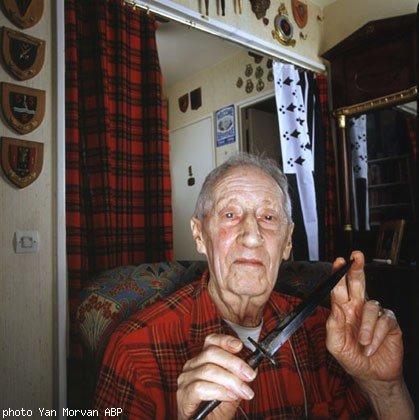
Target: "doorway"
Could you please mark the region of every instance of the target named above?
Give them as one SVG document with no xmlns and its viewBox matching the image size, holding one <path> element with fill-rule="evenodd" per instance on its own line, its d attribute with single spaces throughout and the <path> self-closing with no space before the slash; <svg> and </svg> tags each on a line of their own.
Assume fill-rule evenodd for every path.
<svg viewBox="0 0 419 420">
<path fill-rule="evenodd" d="M 242 139 L 242 150 L 246 152 L 267 157 L 275 161 L 282 170 L 282 158 L 279 128 L 275 96 L 271 94 L 264 98 L 239 106 L 240 112 L 240 119 Z"/>
</svg>

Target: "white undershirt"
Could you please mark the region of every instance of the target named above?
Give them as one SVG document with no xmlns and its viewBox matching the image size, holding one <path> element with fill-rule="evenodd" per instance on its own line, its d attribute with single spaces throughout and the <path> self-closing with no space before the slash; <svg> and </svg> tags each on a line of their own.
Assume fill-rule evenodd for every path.
<svg viewBox="0 0 419 420">
<path fill-rule="evenodd" d="M 252 351 L 256 350 L 254 346 L 248 339 L 248 337 L 252 338 L 256 342 L 258 342 L 261 331 L 262 330 L 263 320 L 261 322 L 257 327 L 245 327 L 234 323 L 225 319 L 224 320 L 236 333 L 245 346 Z"/>
</svg>

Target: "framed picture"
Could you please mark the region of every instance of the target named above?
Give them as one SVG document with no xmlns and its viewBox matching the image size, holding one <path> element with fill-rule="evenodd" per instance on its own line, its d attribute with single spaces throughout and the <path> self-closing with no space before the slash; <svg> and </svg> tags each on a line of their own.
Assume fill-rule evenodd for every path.
<svg viewBox="0 0 419 420">
<path fill-rule="evenodd" d="M 236 140 L 235 114 L 235 109 L 234 105 L 230 105 L 219 110 L 215 112 L 216 147 L 221 147 L 235 142 Z"/>
<path fill-rule="evenodd" d="M 399 220 L 389 221 L 381 223 L 378 235 L 376 253 L 376 259 L 385 261 L 390 260 L 392 264 L 397 264 L 398 260 L 399 253 L 405 225 L 405 220 L 401 219 Z"/>
</svg>

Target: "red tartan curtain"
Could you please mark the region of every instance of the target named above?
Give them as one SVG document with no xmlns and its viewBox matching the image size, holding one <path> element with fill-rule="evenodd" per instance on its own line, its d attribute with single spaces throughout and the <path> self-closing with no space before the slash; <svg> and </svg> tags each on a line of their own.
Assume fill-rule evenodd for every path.
<svg viewBox="0 0 419 420">
<path fill-rule="evenodd" d="M 79 291 L 98 271 L 123 265 L 172 259 L 172 225 L 167 114 L 162 98 L 162 80 L 155 40 L 155 22 L 140 10 L 136 10 L 120 1 L 86 0 L 66 0 L 66 189 L 67 243 L 70 310 L 74 315 Z"/>
<path fill-rule="evenodd" d="M 416 133 L 417 123 L 417 117 L 415 116 L 407 116 L 405 122 L 406 120 L 406 127 L 409 143 L 412 158 L 413 162 L 417 160 L 417 137 Z"/>
<path fill-rule="evenodd" d="M 330 125 L 328 106 L 327 83 L 327 78 L 323 75 L 317 75 L 316 79 L 319 95 L 320 104 L 325 137 L 325 172 L 326 176 L 325 195 L 325 256 L 325 261 L 332 261 L 336 256 L 336 237 L 338 230 L 338 211 L 336 203 L 338 199 L 337 195 L 336 174 L 336 165 L 334 151 L 333 140 Z"/>
</svg>

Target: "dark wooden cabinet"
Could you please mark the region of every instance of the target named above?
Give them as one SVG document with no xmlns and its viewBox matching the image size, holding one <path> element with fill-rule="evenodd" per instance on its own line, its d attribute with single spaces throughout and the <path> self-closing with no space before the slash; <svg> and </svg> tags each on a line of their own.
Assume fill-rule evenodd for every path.
<svg viewBox="0 0 419 420">
<path fill-rule="evenodd" d="M 416 128 L 415 115 L 408 115 L 407 106 L 401 106 L 410 101 L 416 101 L 417 92 L 416 79 L 417 60 L 416 47 L 416 14 L 411 14 L 369 22 L 321 56 L 330 62 L 331 81 L 334 113 L 336 118 L 339 184 L 340 216 L 342 233 L 340 251 L 346 252 L 355 246 L 372 250 L 379 224 L 387 220 L 404 219 L 415 228 L 416 216 L 416 159 L 415 155 L 416 143 L 415 134 L 408 131 Z M 353 135 L 347 127 L 364 114 L 367 121 L 365 130 L 368 140 L 368 158 L 363 156 L 364 161 L 368 160 L 368 176 L 363 183 L 368 191 L 363 202 L 359 203 L 354 190 L 360 185 L 354 172 L 353 153 Z M 357 212 L 354 202 L 360 207 L 369 209 L 369 219 L 373 224 L 371 232 L 360 229 L 355 231 L 356 221 L 361 217 Z M 388 128 L 390 121 L 394 121 L 395 126 L 400 131 L 389 134 L 392 128 Z M 390 168 L 392 162 L 397 170 Z"/>
<path fill-rule="evenodd" d="M 412 14 L 370 22 L 322 55 L 330 64 L 332 94 L 334 114 L 336 118 L 340 208 L 341 212 L 341 255 L 355 247 L 364 251 L 368 261 L 374 257 L 378 226 L 385 220 L 402 218 L 407 220 L 405 239 L 409 239 L 409 243 L 405 244 L 405 265 L 389 265 L 367 264 L 366 269 L 368 294 L 381 302 L 383 306 L 393 309 L 402 328 L 405 348 L 404 370 L 406 380 L 415 403 L 419 408 L 419 359 L 417 355 L 419 348 L 419 280 L 416 266 L 418 249 L 416 245 L 417 211 L 417 192 L 416 166 L 417 156 L 415 134 L 408 138 L 401 123 L 393 135 L 389 135 L 389 120 L 402 121 L 395 113 L 406 112 L 407 102 L 417 102 L 417 16 Z M 364 180 L 364 189 L 370 193 L 364 204 L 370 211 L 371 230 L 359 228 L 355 230 L 354 197 L 353 187 L 360 178 L 354 171 L 354 133 L 347 127 L 365 115 L 366 123 L 364 133 L 368 142 L 367 175 Z M 413 111 L 409 125 L 417 127 L 416 116 Z M 404 144 L 399 143 L 404 138 Z"/>
<path fill-rule="evenodd" d="M 323 54 L 322 57 L 329 61 L 331 66 L 333 106 L 334 109 L 345 107 L 405 90 L 416 84 L 416 14 L 410 14 L 397 17 L 370 22 L 362 27 L 347 38 Z"/>
</svg>

